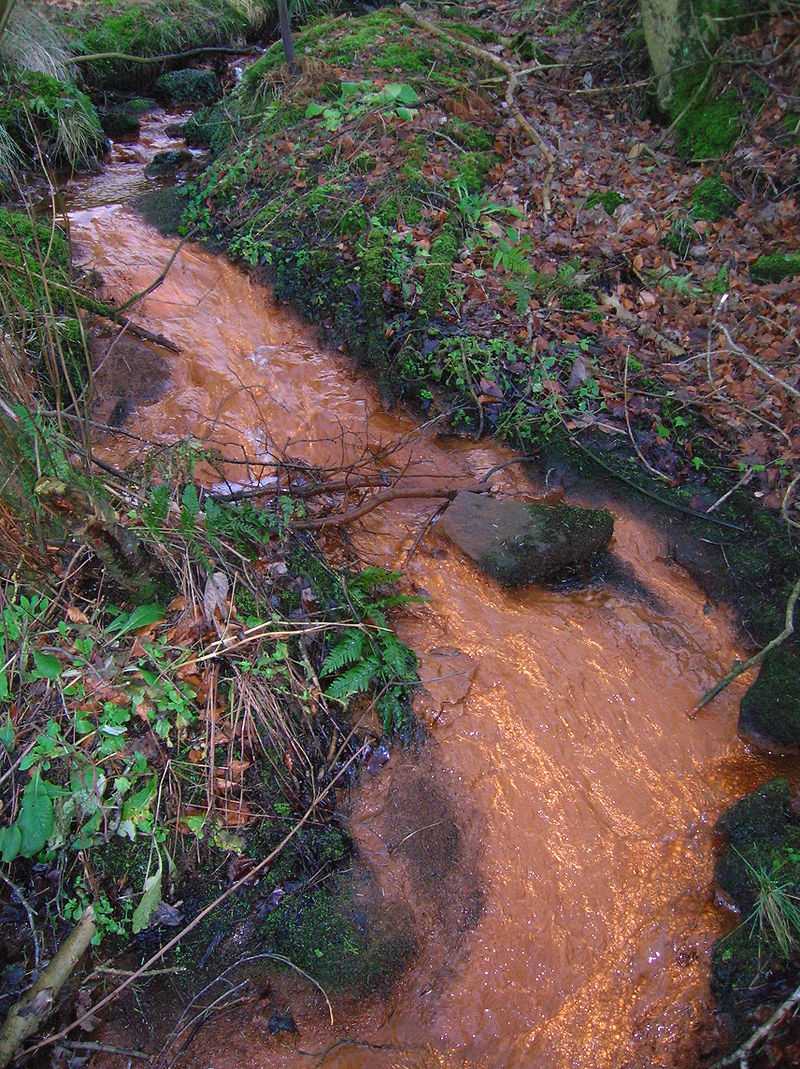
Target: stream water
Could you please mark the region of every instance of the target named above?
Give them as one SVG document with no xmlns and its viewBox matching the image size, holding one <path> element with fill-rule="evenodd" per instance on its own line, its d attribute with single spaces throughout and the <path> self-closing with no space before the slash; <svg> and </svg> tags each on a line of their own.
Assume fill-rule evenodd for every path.
<svg viewBox="0 0 800 1069">
<path fill-rule="evenodd" d="M 406 560 L 435 501 L 400 500 L 370 514 L 354 535 L 364 559 L 405 568 L 410 585 L 428 597 L 399 623 L 402 635 L 419 653 L 424 687 L 416 710 L 429 727 L 430 741 L 421 754 L 396 751 L 380 775 L 364 778 L 351 803 L 350 827 L 381 894 L 410 904 L 422 950 L 391 998 L 349 1005 L 332 1029 L 320 999 L 300 983 L 292 1007 L 300 1037 L 271 1037 L 256 1013 L 212 1021 L 181 1058 L 186 1067 L 274 1066 L 589 1069 L 674 1066 L 708 1016 L 708 950 L 727 922 L 712 900 L 713 823 L 725 806 L 774 771 L 744 749 L 734 731 L 741 681 L 696 720 L 686 715 L 696 698 L 740 654 L 731 621 L 672 563 L 660 531 L 616 499 L 614 552 L 638 582 L 599 584 L 582 589 L 504 591 L 482 576 L 433 529 Z M 412 435 L 416 424 L 403 413 L 383 411 L 374 387 L 342 354 L 321 347 L 313 330 L 231 263 L 189 243 L 179 253 L 163 285 L 136 307 L 136 320 L 178 343 L 181 353 L 160 352 L 169 379 L 137 405 L 125 428 L 157 442 L 190 435 L 223 444 L 228 455 L 266 456 L 272 443 L 319 464 L 411 434 L 391 462 L 420 481 L 470 481 L 512 455 L 495 445 Z M 78 257 L 101 273 L 105 295 L 123 299 L 157 277 L 175 247 L 119 200 L 137 178 L 133 163 L 119 159 L 71 191 L 70 223 Z M 529 496 L 539 489 L 515 466 L 493 477 L 494 487 Z M 97 445 L 119 464 L 136 443 L 110 438 Z M 142 157 L 168 144 L 155 116 Z M 578 487 L 568 500 L 598 504 L 603 494 Z M 228 477 L 241 481 L 258 473 L 239 466 Z"/>
</svg>

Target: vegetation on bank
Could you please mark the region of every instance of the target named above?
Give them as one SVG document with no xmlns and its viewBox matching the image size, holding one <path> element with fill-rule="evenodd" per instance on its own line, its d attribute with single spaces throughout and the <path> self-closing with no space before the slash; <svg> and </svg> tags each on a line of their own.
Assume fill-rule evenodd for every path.
<svg viewBox="0 0 800 1069">
<path fill-rule="evenodd" d="M 93 907 L 92 942 L 104 959 L 124 953 L 128 962 L 146 961 L 175 936 L 176 925 L 188 934 L 169 955 L 169 967 L 192 970 L 184 989 L 206 984 L 248 952 L 289 963 L 343 991 L 364 992 L 379 972 L 390 983 L 416 950 L 406 919 L 377 908 L 364 922 L 343 869 L 352 849 L 338 816 L 337 793 L 352 783 L 381 738 L 411 732 L 410 699 L 416 680 L 416 657 L 394 635 L 389 616 L 403 602 L 393 573 L 361 567 L 343 539 L 325 534 L 323 547 L 313 535 L 313 503 L 330 479 L 305 467 L 296 492 L 297 465 L 273 464 L 283 490 L 252 499 L 217 499 L 201 489 L 194 472 L 224 463 L 216 452 L 182 443 L 143 457 L 124 472 L 95 466 L 85 427 L 91 323 L 78 318 L 72 295 L 79 292 L 64 236 L 55 225 L 2 209 L 0 216 L 0 318 L 4 334 L 0 404 L 0 574 L 0 859 L 11 896 L 2 923 L 8 968 L 0 990 L 0 1009 L 4 1016 L 89 906 Z M 94 1001 L 114 982 L 100 973 L 89 988 Z M 204 915 L 205 910 L 227 894 L 227 904 Z"/>
</svg>

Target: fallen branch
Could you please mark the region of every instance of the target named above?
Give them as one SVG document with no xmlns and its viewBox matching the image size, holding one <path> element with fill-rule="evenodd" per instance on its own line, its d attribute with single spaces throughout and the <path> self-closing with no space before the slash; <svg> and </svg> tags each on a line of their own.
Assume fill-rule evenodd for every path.
<svg viewBox="0 0 800 1069">
<path fill-rule="evenodd" d="M 689 716 L 694 716 L 734 680 L 749 669 L 761 663 L 768 654 L 780 645 L 794 633 L 794 615 L 797 602 L 800 597 L 800 579 L 798 579 L 792 590 L 786 606 L 784 629 L 764 647 L 749 659 L 741 663 L 737 663 L 727 675 L 705 693 L 701 699 L 691 712 Z"/>
<path fill-rule="evenodd" d="M 461 490 L 477 493 L 485 493 L 487 489 L 486 484 L 477 483 L 455 489 L 431 488 L 391 489 L 371 496 L 359 506 L 347 512 L 330 514 L 325 516 L 295 521 L 290 524 L 292 529 L 318 529 L 330 526 L 338 526 L 355 521 L 383 504 L 400 499 L 419 499 L 434 498 L 452 500 Z"/>
<path fill-rule="evenodd" d="M 131 333 L 140 338 L 154 343 L 175 353 L 181 353 L 180 347 L 163 335 L 152 332 L 137 324 L 117 310 L 95 299 L 71 286 L 47 278 L 47 286 L 67 293 L 78 307 L 123 326 Z M 0 268 L 10 270 L 19 275 L 28 278 L 28 273 L 24 267 L 9 262 L 5 260 L 0 260 Z"/>
<path fill-rule="evenodd" d="M 118 60 L 143 64 L 158 64 L 182 60 L 205 54 L 226 54 L 241 55 L 252 54 L 258 50 L 253 47 L 238 48 L 228 46 L 210 47 L 198 48 L 182 52 L 145 57 L 119 52 L 111 52 L 77 55 L 66 58 L 64 62 L 68 64 L 76 64 L 106 60 Z"/>
<path fill-rule="evenodd" d="M 683 357 L 687 355 L 685 349 L 670 340 L 664 335 L 625 308 L 617 297 L 612 295 L 603 295 L 601 299 L 601 305 L 614 310 L 620 320 L 646 340 L 653 342 L 673 357 Z"/>
<path fill-rule="evenodd" d="M 538 67 L 520 70 L 506 60 L 473 43 L 462 39 L 450 33 L 442 27 L 416 12 L 408 3 L 401 3 L 400 10 L 425 30 L 483 61 L 502 70 L 507 78 L 505 101 L 507 106 L 517 123 L 537 147 L 547 166 L 542 186 L 542 203 L 545 214 L 549 215 L 552 209 L 550 194 L 557 164 L 557 156 L 536 127 L 521 111 L 515 97 L 520 78 L 537 71 Z"/>
<path fill-rule="evenodd" d="M 93 907 L 89 906 L 38 979 L 19 1001 L 13 1005 L 9 1011 L 0 1034 L 0 1069 L 5 1069 L 23 1043 L 38 1030 L 53 1010 L 57 996 L 87 949 L 96 931 Z"/>
<path fill-rule="evenodd" d="M 752 1034 L 749 1039 L 734 1051 L 714 1064 L 711 1069 L 725 1069 L 725 1067 L 738 1065 L 743 1069 L 748 1069 L 750 1056 L 761 1043 L 768 1038 L 800 1003 L 800 986 L 776 1009 L 771 1017 Z"/>
</svg>

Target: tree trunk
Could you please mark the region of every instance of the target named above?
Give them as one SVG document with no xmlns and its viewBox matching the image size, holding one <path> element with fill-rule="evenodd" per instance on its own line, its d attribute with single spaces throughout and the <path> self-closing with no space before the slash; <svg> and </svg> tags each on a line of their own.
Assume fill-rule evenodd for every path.
<svg viewBox="0 0 800 1069">
<path fill-rule="evenodd" d="M 288 0 L 278 0 L 278 7 L 280 31 L 287 63 L 287 65 L 291 74 L 298 74 L 298 69 L 294 49 L 288 5 Z"/>
<path fill-rule="evenodd" d="M 685 7 L 684 0 L 641 0 L 642 23 L 647 47 L 656 80 L 656 88 L 659 105 L 666 111 L 669 107 L 675 88 L 676 71 L 685 55 L 690 40 L 691 18 Z"/>
</svg>

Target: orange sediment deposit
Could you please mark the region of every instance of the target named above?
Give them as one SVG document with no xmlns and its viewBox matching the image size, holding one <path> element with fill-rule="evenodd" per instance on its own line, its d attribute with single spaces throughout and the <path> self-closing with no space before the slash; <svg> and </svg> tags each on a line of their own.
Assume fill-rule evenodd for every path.
<svg viewBox="0 0 800 1069">
<path fill-rule="evenodd" d="M 422 685 L 416 708 L 431 735 L 422 755 L 396 749 L 380 774 L 364 777 L 350 804 L 350 830 L 380 892 L 408 903 L 418 930 L 419 955 L 390 998 L 345 1007 L 332 1029 L 322 999 L 298 978 L 292 1009 L 300 1035 L 272 1037 L 250 1004 L 210 1023 L 181 1057 L 182 1066 L 429 1067 L 448 1069 L 606 1069 L 670 1066 L 709 1015 L 708 954 L 724 923 L 712 898 L 713 826 L 722 809 L 769 774 L 736 737 L 736 710 L 745 683 L 738 679 L 696 720 L 685 714 L 740 653 L 727 612 L 707 605 L 701 590 L 669 560 L 661 533 L 616 500 L 613 551 L 638 580 L 639 590 L 602 583 L 579 588 L 504 590 L 484 577 L 434 529 L 415 547 L 420 529 L 440 503 L 423 499 L 394 501 L 373 512 L 352 532 L 364 560 L 405 570 L 409 588 L 426 597 L 399 621 L 400 634 L 419 654 Z M 410 436 L 390 461 L 425 486 L 447 474 L 449 486 L 468 485 L 512 455 L 499 446 L 416 435 L 409 416 L 384 411 L 374 385 L 342 356 L 321 346 L 314 332 L 235 265 L 187 243 L 161 286 L 135 308 L 136 321 L 177 341 L 181 354 L 163 353 L 169 383 L 126 419 L 123 429 L 154 442 L 189 437 L 217 445 L 228 457 L 268 459 L 275 448 L 317 465 L 334 465 L 368 447 Z M 122 205 L 74 209 L 70 225 L 80 258 L 102 274 L 105 298 L 123 300 L 155 279 L 175 246 Z M 517 466 L 492 476 L 492 486 L 520 498 L 544 495 Z M 99 437 L 98 455 L 124 465 L 138 450 L 135 438 Z M 231 465 L 225 476 L 240 485 L 259 476 L 252 467 Z"/>
</svg>

